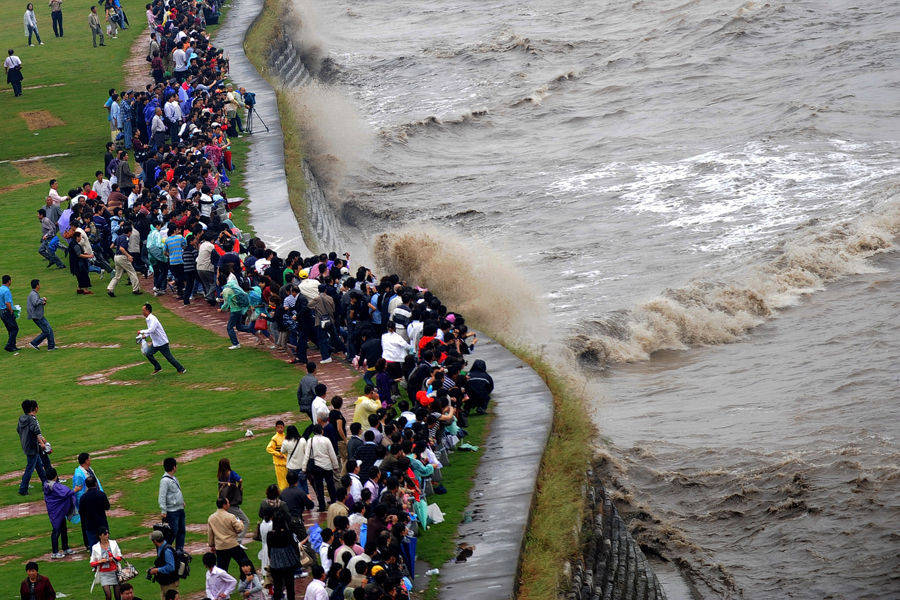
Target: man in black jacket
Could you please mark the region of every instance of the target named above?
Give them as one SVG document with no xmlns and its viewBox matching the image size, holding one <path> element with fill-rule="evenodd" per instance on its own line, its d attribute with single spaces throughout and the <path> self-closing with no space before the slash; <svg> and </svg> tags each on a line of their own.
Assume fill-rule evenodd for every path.
<svg viewBox="0 0 900 600">
<path fill-rule="evenodd" d="M 80 500 L 79 511 L 86 546 L 89 551 L 99 540 L 99 531 L 101 527 L 108 529 L 106 511 L 110 509 L 110 505 L 107 495 L 98 488 L 97 481 L 95 477 L 86 477 L 85 482 L 86 491 Z"/>
<path fill-rule="evenodd" d="M 19 417 L 17 428 L 22 449 L 26 457 L 26 465 L 18 492 L 21 495 L 27 495 L 30 481 L 33 471 L 36 470 L 42 483 L 46 481 L 45 466 L 40 456 L 40 451 L 46 448 L 46 441 L 42 435 L 40 426 L 36 418 L 36 414 L 38 410 L 38 403 L 33 400 L 24 400 L 21 405 L 24 414 Z"/>
<path fill-rule="evenodd" d="M 479 359 L 474 361 L 473 365 L 467 376 L 465 387 L 468 394 L 470 404 L 475 407 L 477 414 L 484 414 L 486 410 L 492 392 L 494 388 L 494 383 L 492 378 L 486 371 L 486 365 L 485 361 Z"/>
</svg>

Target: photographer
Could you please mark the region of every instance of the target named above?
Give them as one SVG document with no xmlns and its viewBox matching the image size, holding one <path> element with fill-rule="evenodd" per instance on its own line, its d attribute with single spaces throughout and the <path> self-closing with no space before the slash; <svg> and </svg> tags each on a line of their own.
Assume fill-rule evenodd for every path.
<svg viewBox="0 0 900 600">
<path fill-rule="evenodd" d="M 147 579 L 155 582 L 159 584 L 161 597 L 165 598 L 166 592 L 170 590 L 177 590 L 179 585 L 179 580 L 176 570 L 175 551 L 165 540 L 163 532 L 155 530 L 150 533 L 150 539 L 156 548 L 157 556 L 154 562 L 154 567 L 150 568 L 147 573 Z"/>
</svg>

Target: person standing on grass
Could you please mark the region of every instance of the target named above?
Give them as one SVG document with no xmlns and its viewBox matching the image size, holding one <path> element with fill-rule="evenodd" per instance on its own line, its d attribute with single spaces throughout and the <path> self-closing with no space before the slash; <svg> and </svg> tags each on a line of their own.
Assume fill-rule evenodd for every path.
<svg viewBox="0 0 900 600">
<path fill-rule="evenodd" d="M 318 384 L 318 380 L 315 374 L 317 367 L 316 363 L 309 361 L 306 365 L 307 374 L 302 377 L 298 385 L 297 395 L 300 412 L 304 414 L 311 415 L 311 409 L 312 403 L 316 395 L 315 389 Z"/>
<path fill-rule="evenodd" d="M 186 370 L 177 359 L 174 358 L 169 347 L 169 340 L 164 329 L 156 316 L 152 314 L 153 309 L 151 303 L 145 303 L 142 308 L 142 315 L 145 317 L 147 328 L 139 331 L 138 333 L 143 336 L 150 336 L 151 346 L 150 350 L 146 355 L 148 360 L 154 367 L 154 376 L 162 370 L 160 363 L 152 356 L 158 351 L 174 367 L 179 374 L 184 374 Z"/>
<path fill-rule="evenodd" d="M 20 349 L 16 346 L 16 339 L 19 329 L 17 324 L 13 306 L 13 300 L 11 292 L 11 276 L 7 274 L 2 276 L 2 285 L 0 285 L 0 317 L 8 333 L 8 339 L 4 349 L 8 352 L 13 353 Z"/>
<path fill-rule="evenodd" d="M 89 295 L 94 293 L 89 289 L 92 286 L 89 275 L 89 260 L 94 257 L 93 253 L 86 251 L 82 245 L 83 236 L 80 232 L 76 231 L 72 237 L 69 246 L 70 271 L 76 277 L 77 283 L 76 294 Z"/>
<path fill-rule="evenodd" d="M 243 530 L 239 533 L 237 538 L 238 544 L 243 546 L 244 537 L 250 526 L 250 520 L 239 506 L 242 504 L 243 496 L 242 480 L 241 476 L 232 470 L 229 458 L 223 458 L 219 461 L 217 473 L 219 490 L 219 496 L 228 499 L 229 503 L 228 512 L 238 518 L 243 523 Z"/>
<path fill-rule="evenodd" d="M 7 78 L 7 82 L 11 85 L 14 92 L 14 97 L 22 96 L 22 83 L 23 78 L 21 70 L 22 62 L 20 58 L 16 56 L 13 49 L 8 49 L 8 55 L 4 62 L 4 66 Z"/>
<path fill-rule="evenodd" d="M 77 503 L 85 546 L 90 550 L 100 539 L 100 530 L 109 528 L 106 511 L 110 510 L 110 505 L 108 497 L 98 486 L 98 481 L 92 476 L 83 481 L 86 490 Z"/>
<path fill-rule="evenodd" d="M 169 265 L 169 269 L 175 278 L 176 298 L 182 299 L 184 291 L 184 274 L 183 253 L 185 245 L 185 239 L 178 231 L 178 226 L 173 223 L 169 223 L 166 236 L 163 241 L 165 248 L 164 253 Z"/>
<path fill-rule="evenodd" d="M 110 297 L 115 297 L 114 289 L 120 280 L 123 274 L 127 273 L 132 287 L 132 294 L 141 296 L 140 281 L 133 265 L 134 258 L 128 250 L 129 242 L 129 237 L 132 231 L 132 226 L 128 223 L 119 228 L 114 244 L 115 248 L 115 256 L 114 260 L 115 268 L 115 274 L 108 284 L 107 293 Z"/>
<path fill-rule="evenodd" d="M 52 467 L 46 470 L 47 479 L 43 484 L 44 499 L 52 528 L 51 541 L 52 549 L 51 558 L 57 559 L 76 552 L 69 548 L 66 521 L 67 515 L 75 509 L 74 493 L 71 488 L 59 482 L 56 469 Z M 58 546 L 61 538 L 62 547 Z"/>
<path fill-rule="evenodd" d="M 43 436 L 36 415 L 38 411 L 38 403 L 33 400 L 24 400 L 21 405 L 24 414 L 19 417 L 17 428 L 22 449 L 26 457 L 26 465 L 18 492 L 21 496 L 27 495 L 30 481 L 33 471 L 36 470 L 42 483 L 46 481 L 46 476 L 43 462 L 40 457 L 40 450 L 46 448 L 47 441 Z"/>
<path fill-rule="evenodd" d="M 48 5 L 51 11 L 51 17 L 53 30 L 56 37 L 63 37 L 63 27 L 62 6 L 63 0 L 49 0 Z"/>
<path fill-rule="evenodd" d="M 207 571 L 206 576 L 205 592 L 207 600 L 227 600 L 237 587 L 237 580 L 226 572 L 227 571 L 217 565 L 217 555 L 211 552 L 208 552 L 203 555 L 202 560 L 203 564 Z"/>
<path fill-rule="evenodd" d="M 207 522 L 209 552 L 214 552 L 217 566 L 226 571 L 233 558 L 238 566 L 248 559 L 243 547 L 238 542 L 238 536 L 243 534 L 244 526 L 240 519 L 228 512 L 230 505 L 227 499 L 220 496 L 216 501 L 216 511 L 210 515 Z"/>
<path fill-rule="evenodd" d="M 189 305 L 197 280 L 198 236 L 188 233 L 182 255 L 184 280 L 183 305 Z"/>
<path fill-rule="evenodd" d="M 105 595 L 105 600 L 119 600 L 121 594 L 119 585 L 118 576 L 119 565 L 123 559 L 121 551 L 116 541 L 110 538 L 108 527 L 101 527 L 99 531 L 98 542 L 91 547 L 90 566 L 95 572 Z"/>
<path fill-rule="evenodd" d="M 161 531 L 155 530 L 150 533 L 150 538 L 156 549 L 157 554 L 154 563 L 154 567 L 149 569 L 148 574 L 154 576 L 156 581 L 159 585 L 161 598 L 164 600 L 169 599 L 169 591 L 175 591 L 177 596 L 177 592 L 179 585 L 179 577 L 176 569 L 175 550 L 165 541 L 165 537 Z M 175 458 L 165 460 L 171 460 L 174 464 Z"/>
<path fill-rule="evenodd" d="M 38 563 L 31 561 L 25 564 L 26 577 L 22 582 L 20 588 L 20 600 L 55 600 L 56 593 L 49 579 L 39 573 Z"/>
<path fill-rule="evenodd" d="M 265 450 L 272 456 L 272 458 L 279 490 L 284 490 L 287 486 L 286 476 L 287 472 L 286 462 L 287 457 L 281 450 L 285 437 L 284 433 L 285 425 L 283 421 L 279 419 L 275 425 L 275 433 L 271 438 Z"/>
<path fill-rule="evenodd" d="M 32 3 L 28 3 L 23 18 L 24 22 L 25 32 L 28 37 L 28 45 L 31 47 L 35 46 L 32 42 L 32 34 L 40 45 L 44 45 L 38 33 L 38 27 L 33 5 Z"/>
<path fill-rule="evenodd" d="M 46 339 L 48 343 L 48 351 L 56 350 L 55 340 L 53 331 L 44 315 L 44 308 L 47 303 L 47 298 L 39 296 L 40 286 L 40 281 L 34 278 L 31 282 L 32 289 L 27 299 L 26 304 L 27 315 L 40 329 L 41 333 L 28 344 L 32 349 L 38 349 L 41 343 Z"/>
<path fill-rule="evenodd" d="M 165 473 L 160 480 L 158 499 L 163 521 L 167 522 L 172 528 L 175 538 L 175 550 L 183 551 L 186 531 L 185 526 L 185 503 L 179 480 L 175 476 L 178 461 L 173 457 L 169 457 L 164 460 L 163 465 Z"/>
<path fill-rule="evenodd" d="M 99 46 L 105 46 L 105 41 L 103 32 L 96 6 L 92 4 L 88 18 L 88 22 L 92 37 L 93 46 L 94 48 L 98 47 L 97 39 L 98 35 L 100 40 Z"/>
</svg>

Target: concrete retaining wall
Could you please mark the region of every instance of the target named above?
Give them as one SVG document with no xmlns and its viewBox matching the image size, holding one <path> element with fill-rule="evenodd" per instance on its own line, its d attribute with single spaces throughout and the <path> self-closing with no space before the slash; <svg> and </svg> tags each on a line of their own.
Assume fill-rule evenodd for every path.
<svg viewBox="0 0 900 600">
<path fill-rule="evenodd" d="M 584 544 L 581 560 L 574 565 L 571 590 L 566 596 L 566 600 L 666 600 L 665 592 L 643 553 L 628 531 L 626 524 L 619 515 L 600 481 L 590 474 L 589 479 L 591 484 L 587 492 L 589 510 L 585 524 Z"/>
</svg>

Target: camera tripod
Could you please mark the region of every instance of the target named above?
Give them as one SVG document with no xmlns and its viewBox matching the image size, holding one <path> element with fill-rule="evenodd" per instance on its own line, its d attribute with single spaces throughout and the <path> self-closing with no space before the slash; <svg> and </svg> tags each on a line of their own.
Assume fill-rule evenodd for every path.
<svg viewBox="0 0 900 600">
<path fill-rule="evenodd" d="M 267 132 L 269 132 L 269 128 L 260 116 L 256 110 L 254 106 L 248 106 L 248 116 L 247 114 L 248 125 L 247 132 L 253 134 L 253 122 L 254 116 L 260 122 Z"/>
</svg>

